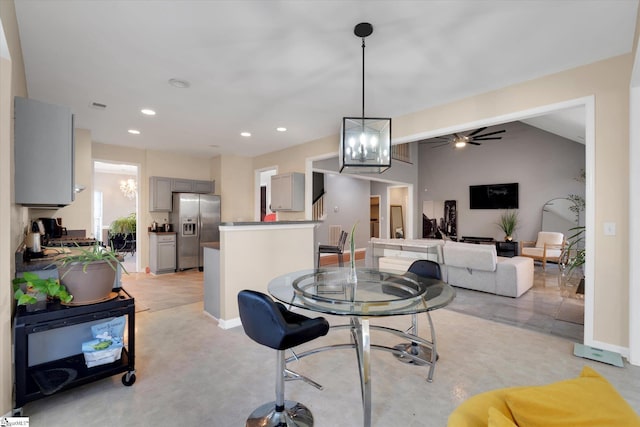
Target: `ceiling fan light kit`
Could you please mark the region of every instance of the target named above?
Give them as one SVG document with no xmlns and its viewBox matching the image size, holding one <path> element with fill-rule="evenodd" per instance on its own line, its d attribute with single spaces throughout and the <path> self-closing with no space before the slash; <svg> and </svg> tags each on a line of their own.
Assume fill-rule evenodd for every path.
<svg viewBox="0 0 640 427">
<path fill-rule="evenodd" d="M 362 117 L 343 117 L 340 134 L 341 138 L 339 152 L 340 172 L 355 173 L 381 173 L 390 168 L 391 164 L 391 118 L 365 118 L 365 88 L 364 84 L 365 72 L 365 38 L 372 34 L 373 26 L 369 23 L 359 23 L 354 29 L 354 34 L 362 39 Z"/>
<path fill-rule="evenodd" d="M 451 135 L 436 137 L 431 140 L 423 141 L 423 143 L 436 144 L 431 148 L 436 148 L 451 145 L 455 148 L 459 149 L 465 147 L 469 144 L 479 146 L 483 143 L 477 141 L 499 140 L 503 138 L 500 136 L 494 136 L 506 132 L 504 129 L 487 133 L 483 133 L 488 127 L 481 127 L 466 135 L 455 133 Z"/>
</svg>

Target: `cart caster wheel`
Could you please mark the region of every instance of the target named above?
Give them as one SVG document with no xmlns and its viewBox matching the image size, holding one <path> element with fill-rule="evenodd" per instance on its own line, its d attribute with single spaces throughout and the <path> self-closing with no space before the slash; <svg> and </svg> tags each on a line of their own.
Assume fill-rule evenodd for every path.
<svg viewBox="0 0 640 427">
<path fill-rule="evenodd" d="M 126 386 L 130 386 L 134 384 L 136 380 L 136 375 L 132 373 L 130 374 L 128 373 L 122 376 L 122 383 Z"/>
</svg>

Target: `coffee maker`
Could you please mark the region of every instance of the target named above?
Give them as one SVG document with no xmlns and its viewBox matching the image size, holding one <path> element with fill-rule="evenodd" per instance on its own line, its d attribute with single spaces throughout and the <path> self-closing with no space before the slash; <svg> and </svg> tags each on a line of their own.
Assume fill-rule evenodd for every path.
<svg viewBox="0 0 640 427">
<path fill-rule="evenodd" d="M 44 239 L 46 245 L 49 239 L 62 237 L 63 234 L 66 234 L 66 230 L 61 225 L 61 218 L 38 218 L 43 223 L 45 232 Z"/>
</svg>

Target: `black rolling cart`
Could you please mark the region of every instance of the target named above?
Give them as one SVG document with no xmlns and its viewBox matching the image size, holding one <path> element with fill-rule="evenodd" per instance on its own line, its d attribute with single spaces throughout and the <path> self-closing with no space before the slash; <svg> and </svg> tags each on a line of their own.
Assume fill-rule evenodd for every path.
<svg viewBox="0 0 640 427">
<path fill-rule="evenodd" d="M 39 386 L 35 379 L 44 372 L 54 374 L 52 379 L 55 392 L 65 390 L 124 372 L 122 379 L 124 386 L 131 386 L 135 381 L 135 299 L 123 289 L 113 289 L 118 294 L 112 299 L 104 302 L 79 306 L 66 306 L 59 303 L 49 303 L 46 310 L 27 312 L 24 306 L 18 306 L 14 320 L 15 396 L 14 414 L 22 414 L 22 405 L 47 396 L 53 391 L 43 391 L 42 385 Z M 29 335 L 50 330 L 127 315 L 127 342 L 122 351 L 120 359 L 114 362 L 89 368 L 86 367 L 84 356 L 80 347 L 74 355 L 29 367 Z M 73 372 L 73 380 L 61 382 L 58 373 Z"/>
</svg>

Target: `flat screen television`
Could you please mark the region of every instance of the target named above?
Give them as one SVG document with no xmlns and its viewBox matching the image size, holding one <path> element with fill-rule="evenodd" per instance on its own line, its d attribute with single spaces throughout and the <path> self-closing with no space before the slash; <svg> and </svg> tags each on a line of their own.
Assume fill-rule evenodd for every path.
<svg viewBox="0 0 640 427">
<path fill-rule="evenodd" d="M 505 184 L 475 185 L 470 186 L 470 209 L 517 209 L 519 206 L 518 183 L 507 183 Z"/>
</svg>

